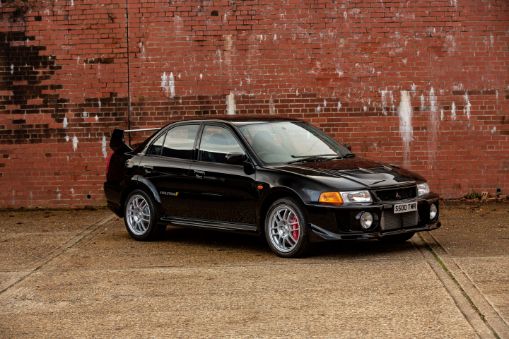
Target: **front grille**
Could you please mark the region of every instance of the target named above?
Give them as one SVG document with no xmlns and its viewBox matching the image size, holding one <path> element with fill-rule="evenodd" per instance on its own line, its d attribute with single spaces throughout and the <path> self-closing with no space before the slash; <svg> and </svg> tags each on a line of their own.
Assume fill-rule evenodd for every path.
<svg viewBox="0 0 509 339">
<path fill-rule="evenodd" d="M 381 228 L 383 231 L 392 230 L 416 226 L 418 223 L 418 215 L 417 211 L 407 213 L 395 214 L 390 211 L 384 211 L 382 215 L 381 224 Z"/>
<path fill-rule="evenodd" d="M 375 193 L 379 200 L 384 201 L 393 201 L 404 200 L 414 198 L 417 196 L 417 189 L 415 185 L 410 187 L 391 189 L 376 190 Z"/>
</svg>

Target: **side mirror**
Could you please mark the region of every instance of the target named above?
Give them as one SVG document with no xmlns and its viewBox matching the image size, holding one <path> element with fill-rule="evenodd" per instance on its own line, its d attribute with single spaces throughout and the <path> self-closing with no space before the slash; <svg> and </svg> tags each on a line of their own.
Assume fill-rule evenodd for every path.
<svg viewBox="0 0 509 339">
<path fill-rule="evenodd" d="M 243 163 L 247 158 L 247 156 L 245 154 L 241 153 L 230 153 L 225 156 L 225 159 L 228 164 L 233 164 L 238 165 L 243 164 Z"/>
<path fill-rule="evenodd" d="M 344 148 L 345 147 L 350 151 L 352 151 L 352 146 L 349 144 L 344 144 Z"/>
<path fill-rule="evenodd" d="M 256 170 L 254 165 L 251 161 L 246 158 L 246 159 L 243 163 L 244 168 L 244 172 L 248 175 L 254 174 Z"/>
</svg>

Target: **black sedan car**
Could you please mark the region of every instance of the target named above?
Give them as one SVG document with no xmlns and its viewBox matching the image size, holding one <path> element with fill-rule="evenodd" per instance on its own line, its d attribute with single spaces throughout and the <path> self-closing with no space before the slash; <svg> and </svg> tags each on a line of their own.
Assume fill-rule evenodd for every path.
<svg viewBox="0 0 509 339">
<path fill-rule="evenodd" d="M 167 224 L 264 235 L 272 251 L 281 257 L 296 257 L 304 255 L 311 241 L 351 239 L 377 239 L 395 241 L 407 241 L 417 232 L 427 231 L 440 227 L 438 194 L 431 193 L 425 179 L 419 175 L 393 165 L 384 164 L 359 157 L 314 126 L 298 119 L 237 118 L 189 120 L 172 123 L 158 130 L 140 145 L 132 149 L 124 143 L 124 131 L 117 129 L 113 131 L 110 145 L 114 152 L 109 160 L 104 189 L 109 207 L 118 215 L 124 218 L 127 231 L 136 240 L 154 239 L 164 231 Z"/>
</svg>

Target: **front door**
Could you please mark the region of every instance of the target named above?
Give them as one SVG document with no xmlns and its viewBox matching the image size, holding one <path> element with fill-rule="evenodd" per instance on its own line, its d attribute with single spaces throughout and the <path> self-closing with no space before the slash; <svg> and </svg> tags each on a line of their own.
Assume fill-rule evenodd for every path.
<svg viewBox="0 0 509 339">
<path fill-rule="evenodd" d="M 255 174 L 246 174 L 242 164 L 232 164 L 228 162 L 228 155 L 234 154 L 238 155 L 246 153 L 232 130 L 223 125 L 208 124 L 204 126 L 198 149 L 198 160 L 191 167 L 191 171 L 194 175 L 193 183 L 193 205 L 195 209 L 194 217 L 203 221 L 238 224 L 239 228 L 253 228 L 256 222 L 256 200 L 258 196 L 256 189 Z"/>
</svg>

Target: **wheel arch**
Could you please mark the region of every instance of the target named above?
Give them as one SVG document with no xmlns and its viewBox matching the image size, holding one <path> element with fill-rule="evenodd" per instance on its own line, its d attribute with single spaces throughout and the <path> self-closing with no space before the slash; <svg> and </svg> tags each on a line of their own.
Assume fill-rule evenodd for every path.
<svg viewBox="0 0 509 339">
<path fill-rule="evenodd" d="M 277 187 L 272 189 L 267 195 L 260 205 L 258 217 L 258 222 L 259 230 L 260 234 L 264 234 L 265 224 L 265 218 L 267 217 L 267 213 L 271 205 L 276 201 L 283 198 L 290 198 L 300 205 L 300 207 L 306 218 L 307 218 L 307 212 L 303 205 L 305 205 L 302 199 L 297 192 L 289 188 L 283 187 Z"/>
<path fill-rule="evenodd" d="M 157 206 L 160 207 L 161 203 L 161 199 L 159 194 L 155 186 L 150 181 L 143 177 L 138 175 L 134 175 L 131 179 L 129 183 L 122 193 L 120 202 L 121 204 L 121 212 L 124 217 L 124 206 L 127 198 L 132 191 L 136 189 L 142 189 L 153 198 Z"/>
</svg>

